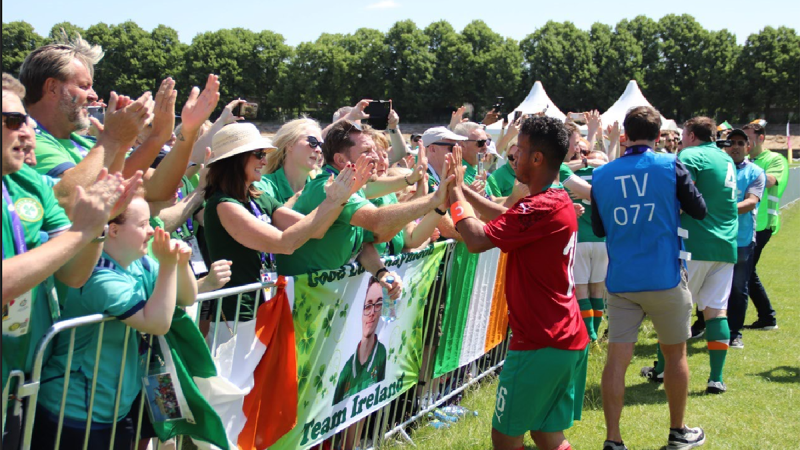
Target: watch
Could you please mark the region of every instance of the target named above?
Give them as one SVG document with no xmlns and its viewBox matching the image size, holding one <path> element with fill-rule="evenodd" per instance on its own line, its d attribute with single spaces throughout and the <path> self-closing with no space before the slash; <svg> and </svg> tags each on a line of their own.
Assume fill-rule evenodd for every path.
<svg viewBox="0 0 800 450">
<path fill-rule="evenodd" d="M 443 211 L 438 208 L 440 207 L 436 207 L 434 211 L 441 216 L 442 216 L 446 215 L 446 211 Z"/>
<path fill-rule="evenodd" d="M 582 160 L 585 168 L 588 168 L 589 164 L 588 166 L 588 161 L 586 157 L 583 157 Z"/>
<path fill-rule="evenodd" d="M 91 241 L 93 243 L 101 243 L 105 241 L 106 240 L 109 228 L 108 224 L 105 224 L 102 233 Z"/>
<path fill-rule="evenodd" d="M 387 128 L 387 131 L 392 134 L 396 134 L 396 130 L 395 129 Z"/>
</svg>

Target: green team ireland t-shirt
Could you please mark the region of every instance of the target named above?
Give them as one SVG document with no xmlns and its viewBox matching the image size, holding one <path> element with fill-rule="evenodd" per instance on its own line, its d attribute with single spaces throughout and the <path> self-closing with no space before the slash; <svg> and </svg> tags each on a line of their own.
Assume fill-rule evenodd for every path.
<svg viewBox="0 0 800 450">
<path fill-rule="evenodd" d="M 584 214 L 578 218 L 578 242 L 605 242 L 605 238 L 600 238 L 595 235 L 592 229 L 591 225 L 592 205 L 590 200 L 578 199 L 573 199 L 573 203 L 581 204 L 585 210 Z M 582 179 L 592 185 L 592 174 L 595 167 L 591 167 L 582 168 L 574 172 L 574 175 Z"/>
<path fill-rule="evenodd" d="M 339 376 L 333 400 L 333 405 L 337 404 L 346 398 L 384 380 L 387 358 L 387 354 L 385 346 L 381 343 L 377 341 L 372 353 L 365 363 L 361 364 L 358 357 L 358 348 L 346 363 Z"/>
<path fill-rule="evenodd" d="M 35 151 L 37 162 L 35 169 L 41 174 L 57 178 L 61 176 L 63 172 L 74 167 L 83 160 L 84 154 L 89 152 L 97 142 L 92 138 L 72 133 L 69 139 L 58 139 L 53 136 L 46 130 L 37 124 L 35 129 L 36 137 L 36 144 Z"/>
<path fill-rule="evenodd" d="M 364 240 L 364 229 L 349 224 L 354 213 L 361 208 L 369 204 L 362 189 L 351 196 L 343 210 L 325 234 L 322 239 L 311 239 L 298 249 L 291 255 L 276 255 L 278 273 L 282 275 L 293 276 L 319 270 L 328 270 L 337 269 L 348 262 L 359 253 Z M 321 173 L 307 184 L 293 208 L 297 212 L 307 215 L 319 206 L 326 198 L 324 187 L 331 174 L 337 176 L 339 171 L 327 164 Z"/>
<path fill-rule="evenodd" d="M 402 253 L 405 243 L 405 230 L 401 230 L 388 242 L 378 244 L 374 244 L 376 249 L 381 257 L 389 255 L 398 255 Z M 398 200 L 394 192 L 385 196 L 369 200 L 372 204 L 379 208 L 385 205 L 397 204 Z M 372 232 L 368 230 L 365 230 L 364 242 L 374 242 L 374 236 Z"/>
<path fill-rule="evenodd" d="M 24 165 L 19 171 L 2 177 L 2 181 L 8 191 L 13 205 L 8 205 L 4 198 L 2 204 L 2 238 L 3 258 L 10 258 L 16 255 L 9 207 L 13 207 L 19 216 L 24 232 L 27 250 L 31 250 L 41 245 L 41 231 L 51 236 L 69 229 L 70 223 L 63 209 L 58 205 L 52 190 L 44 181 L 42 176 L 30 167 Z M 43 283 L 33 289 L 30 293 L 13 300 L 3 308 L 2 315 L 3 334 L 2 343 L 2 382 L 5 387 L 9 372 L 16 369 L 29 373 L 32 367 L 35 349 L 38 342 L 59 314 L 58 300 L 54 293 L 55 279 L 51 276 Z"/>
<path fill-rule="evenodd" d="M 268 194 L 278 201 L 282 205 L 286 203 L 295 193 L 292 189 L 285 175 L 283 167 L 272 173 L 262 176 L 262 179 L 254 184 L 256 188 Z M 309 176 L 306 181 L 306 184 L 312 180 Z"/>
<path fill-rule="evenodd" d="M 227 260 L 232 261 L 231 280 L 225 287 L 230 288 L 259 282 L 261 273 L 261 252 L 247 247 L 236 241 L 225 229 L 222 225 L 217 210 L 219 204 L 227 202 L 242 206 L 251 214 L 256 216 L 249 202 L 243 203 L 221 192 L 217 192 L 207 200 L 204 212 L 204 228 L 209 255 L 212 261 Z M 263 193 L 254 201 L 263 214 L 262 221 L 270 224 L 273 213 L 282 206 L 269 195 Z M 239 315 L 240 320 L 252 320 L 256 307 L 255 302 L 255 293 L 251 292 L 243 294 Z M 234 321 L 236 316 L 237 296 L 224 297 L 222 311 L 227 321 Z M 264 256 L 269 259 L 269 254 Z"/>
<path fill-rule="evenodd" d="M 691 254 L 692 260 L 711 261 L 733 263 L 737 263 L 737 249 L 738 215 L 736 196 L 737 185 L 735 165 L 730 156 L 720 149 L 713 142 L 683 149 L 678 155 L 678 159 L 686 166 L 698 190 L 702 194 L 708 209 L 707 216 L 702 220 L 697 220 L 685 214 L 681 214 L 681 226 L 688 231 L 689 237 L 685 241 L 686 248 Z"/>
</svg>

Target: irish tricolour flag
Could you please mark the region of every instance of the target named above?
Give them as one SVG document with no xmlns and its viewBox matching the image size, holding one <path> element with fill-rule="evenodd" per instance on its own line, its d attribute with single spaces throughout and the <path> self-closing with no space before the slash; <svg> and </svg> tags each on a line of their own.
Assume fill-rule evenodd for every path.
<svg viewBox="0 0 800 450">
<path fill-rule="evenodd" d="M 496 346 L 505 339 L 508 325 L 507 307 L 504 284 L 505 280 L 506 255 L 496 248 L 478 255 L 470 254 L 463 243 L 458 243 L 454 251 L 452 267 L 447 286 L 447 298 L 442 326 L 442 335 L 437 352 L 435 371 L 437 377 L 474 361 Z"/>
</svg>

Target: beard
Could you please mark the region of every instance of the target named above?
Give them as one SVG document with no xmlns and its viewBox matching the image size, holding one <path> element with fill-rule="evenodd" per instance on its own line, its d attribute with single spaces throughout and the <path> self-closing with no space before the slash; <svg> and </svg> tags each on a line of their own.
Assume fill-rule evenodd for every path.
<svg viewBox="0 0 800 450">
<path fill-rule="evenodd" d="M 77 105 L 77 98 L 72 96 L 68 91 L 64 90 L 59 103 L 59 109 L 68 119 L 69 123 L 73 125 L 74 131 L 77 131 L 89 128 L 90 124 L 88 116 L 83 114 L 84 109 L 83 105 Z"/>
</svg>

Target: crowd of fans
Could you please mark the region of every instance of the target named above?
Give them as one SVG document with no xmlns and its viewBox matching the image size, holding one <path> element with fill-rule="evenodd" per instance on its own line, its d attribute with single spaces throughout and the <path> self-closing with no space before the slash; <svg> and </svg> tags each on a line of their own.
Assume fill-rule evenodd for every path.
<svg viewBox="0 0 800 450">
<path fill-rule="evenodd" d="M 402 293 L 404 279 L 384 266 L 381 257 L 416 250 L 442 239 L 464 240 L 463 217 L 447 213 L 456 198 L 472 204 L 483 225 L 507 210 L 527 212 L 525 200 L 539 196 L 528 177 L 517 178 L 518 167 L 537 167 L 530 141 L 555 126 L 566 153 L 555 164 L 557 178 L 542 189 L 567 189 L 577 222 L 570 290 L 591 341 L 596 339 L 610 293 L 609 307 L 633 309 L 626 332 L 609 327 L 611 342 L 635 342 L 635 330 L 645 313 L 653 318 L 664 350 L 656 366 L 642 371 L 652 381 L 668 381 L 670 402 L 680 402 L 676 382 L 685 365 L 685 344 L 692 299 L 703 310 L 690 335 L 708 334 L 712 371 L 708 392 L 726 392 L 722 374 L 727 346 L 741 349 L 748 290 L 760 312 L 754 328 L 775 329 L 775 312 L 754 269 L 762 250 L 778 226 L 777 201 L 787 176 L 786 161 L 762 147 L 766 133 L 758 123 L 730 133 L 725 153 L 716 146 L 716 124 L 709 118 L 690 119 L 681 134 L 661 130 L 657 112 L 647 108 L 630 112 L 624 124 L 601 124 L 598 111 L 585 112 L 586 135 L 572 122 L 561 124 L 535 114 L 504 125 L 500 139 L 494 143 L 484 127 L 503 118 L 491 111 L 480 124 L 464 118 L 460 108 L 449 125 L 430 128 L 409 144 L 400 130 L 398 114 L 392 109 L 385 132 L 366 124 L 368 99 L 339 110 L 327 128 L 305 116 L 284 124 L 271 140 L 233 113 L 242 100 L 230 101 L 213 124 L 209 119 L 218 104 L 221 79 L 210 74 L 203 89 L 192 88 L 176 129 L 176 80 L 164 79 L 156 93 L 133 98 L 111 92 L 106 105 L 92 88 L 94 67 L 104 55 L 101 49 L 79 38 L 38 48 L 27 57 L 17 78 L 3 73 L 3 111 L 3 386 L 12 370 L 31 371 L 36 345 L 53 322 L 98 313 L 115 316 L 119 321 L 79 329 L 70 355 L 67 340 L 58 340 L 46 356 L 35 426 L 33 448 L 52 448 L 59 412 L 65 415 L 60 447 L 82 446 L 87 416 L 88 386 L 97 381 L 89 448 L 108 448 L 114 416 L 121 420 L 112 439 L 129 446 L 135 438 L 141 376 L 138 352 L 128 352 L 124 379 L 119 383 L 119 365 L 99 362 L 139 345 L 139 333 L 125 333 L 126 325 L 141 333 L 159 335 L 168 332 L 175 307 L 193 305 L 198 293 L 338 267 L 357 260 L 394 299 Z M 694 255 L 683 290 L 682 316 L 671 322 L 619 292 L 652 291 L 676 286 L 632 286 L 613 277 L 636 256 L 615 250 L 614 226 L 654 217 L 645 206 L 667 200 L 651 198 L 640 211 L 609 210 L 605 203 L 618 201 L 605 187 L 597 192 L 591 187 L 607 166 L 647 152 L 671 171 L 683 217 L 669 219 L 691 232 L 686 246 Z M 221 340 L 229 339 L 233 322 L 252 320 L 257 305 L 255 294 L 244 294 L 239 308 L 235 296 L 222 299 Z M 205 302 L 198 325 L 206 336 L 214 334 L 214 305 Z M 671 431 L 699 441 L 696 430 L 684 427 L 681 412 Z M 618 429 L 610 430 L 606 449 L 624 449 Z M 647 190 L 633 178 L 624 188 L 626 198 Z M 654 247 L 666 268 L 679 259 L 663 248 Z M 626 367 L 626 349 L 610 351 L 609 361 Z M 619 385 L 603 402 L 622 409 Z M 72 375 L 64 406 L 60 380 L 68 372 Z M 102 122 L 88 113 L 90 105 L 106 110 Z M 9 416 L 4 439 L 13 439 L 15 418 Z M 469 238 L 465 242 L 472 252 L 486 249 Z M 608 374 L 608 384 L 621 383 L 617 372 Z M 509 299 L 514 333 L 514 304 Z M 117 414 L 114 398 L 121 389 Z M 549 165 L 557 153 L 547 151 Z M 144 427 L 142 437 L 154 436 Z"/>
</svg>

